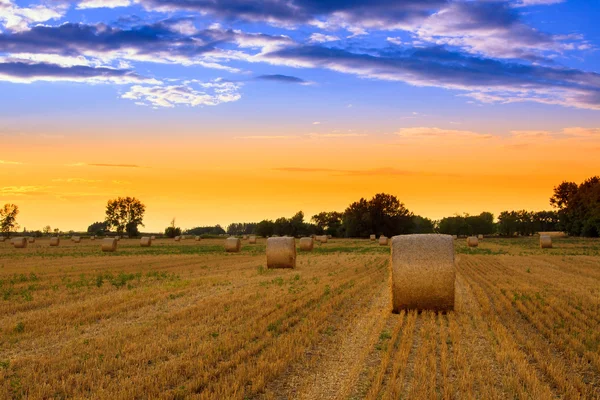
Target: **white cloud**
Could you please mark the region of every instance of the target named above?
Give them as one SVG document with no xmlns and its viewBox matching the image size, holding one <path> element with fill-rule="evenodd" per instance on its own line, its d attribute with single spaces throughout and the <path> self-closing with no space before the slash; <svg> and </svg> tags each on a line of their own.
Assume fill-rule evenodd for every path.
<svg viewBox="0 0 600 400">
<path fill-rule="evenodd" d="M 10 161 L 4 160 L 0 160 L 0 164 L 3 165 L 20 165 L 24 164 L 22 162 Z"/>
<path fill-rule="evenodd" d="M 306 135 L 311 138 L 344 138 L 359 137 L 363 137 L 368 136 L 367 134 L 353 133 L 322 133 L 324 134 L 316 133 L 310 133 Z"/>
<path fill-rule="evenodd" d="M 14 4 L 9 0 L 0 0 L 0 26 L 4 26 L 7 30 L 14 31 L 22 31 L 27 30 L 32 23 L 46 22 L 46 21 L 59 19 L 63 17 L 67 9 L 67 5 L 59 4 L 51 8 L 46 6 L 39 5 L 35 5 L 31 7 L 20 7 Z"/>
<path fill-rule="evenodd" d="M 77 9 L 81 9 L 104 8 L 111 8 L 126 7 L 132 4 L 130 0 L 84 0 L 77 5 Z"/>
<path fill-rule="evenodd" d="M 322 43 L 336 41 L 340 40 L 340 38 L 336 36 L 323 34 L 321 33 L 313 33 L 310 37 L 309 41 L 313 43 Z"/>
<path fill-rule="evenodd" d="M 386 40 L 387 41 L 394 44 L 398 45 L 402 45 L 403 43 L 403 41 L 398 37 L 387 37 Z"/>
<path fill-rule="evenodd" d="M 435 127 L 414 127 L 410 128 L 403 128 L 398 131 L 395 134 L 404 138 L 430 138 L 434 139 L 449 138 L 463 138 L 484 139 L 488 139 L 493 136 L 490 134 L 483 134 L 471 131 L 461 130 L 442 129 Z"/>
<path fill-rule="evenodd" d="M 258 140 L 280 140 L 293 139 L 298 138 L 298 136 L 290 135 L 291 136 L 279 135 L 251 135 L 247 136 L 237 136 L 233 138 L 237 139 Z"/>
</svg>

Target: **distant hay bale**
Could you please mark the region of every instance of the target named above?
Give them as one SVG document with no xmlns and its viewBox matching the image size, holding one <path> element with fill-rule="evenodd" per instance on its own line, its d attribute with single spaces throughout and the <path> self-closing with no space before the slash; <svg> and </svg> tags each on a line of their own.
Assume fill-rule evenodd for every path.
<svg viewBox="0 0 600 400">
<path fill-rule="evenodd" d="M 156 240 L 156 236 L 151 236 L 151 240 L 153 241 Z"/>
<path fill-rule="evenodd" d="M 453 240 L 454 240 L 458 239 L 458 235 L 453 235 Z"/>
<path fill-rule="evenodd" d="M 544 249 L 547 248 L 551 248 L 553 247 L 552 242 L 552 237 L 548 235 L 541 235 L 540 238 L 540 248 Z"/>
<path fill-rule="evenodd" d="M 117 241 L 120 241 L 121 237 L 117 235 L 118 236 L 116 236 L 113 238 Z"/>
<path fill-rule="evenodd" d="M 317 237 L 317 241 L 319 241 L 321 243 L 327 243 L 328 241 L 328 237 L 326 235 L 322 235 Z"/>
<path fill-rule="evenodd" d="M 242 240 L 248 240 L 248 235 L 243 235 L 242 238 Z"/>
<path fill-rule="evenodd" d="M 96 238 L 96 236 L 92 236 L 91 235 L 90 240 L 94 241 Z"/>
<path fill-rule="evenodd" d="M 1 243 L 5 242 L 6 238 L 4 237 L 0 237 L 0 243 Z"/>
<path fill-rule="evenodd" d="M 195 241 L 201 241 L 201 237 L 199 236 L 195 236 Z"/>
<path fill-rule="evenodd" d="M 140 241 L 140 246 L 143 247 L 150 247 L 152 243 L 152 241 L 151 237 L 142 237 Z"/>
<path fill-rule="evenodd" d="M 175 236 L 174 239 L 176 241 L 180 241 L 181 240 L 181 236 Z"/>
<path fill-rule="evenodd" d="M 81 241 L 81 237 L 77 236 L 74 236 L 70 239 L 75 243 L 80 243 Z"/>
<path fill-rule="evenodd" d="M 375 234 L 371 234 L 370 236 L 370 240 L 373 241 L 377 240 L 376 239 L 376 235 Z"/>
<path fill-rule="evenodd" d="M 309 237 L 302 237 L 299 241 L 299 250 L 304 251 L 312 251 L 314 247 L 314 242 L 313 238 Z"/>
<path fill-rule="evenodd" d="M 557 231 L 550 231 L 546 232 L 539 232 L 539 235 L 542 236 L 548 236 L 556 238 L 564 238 L 568 236 L 565 232 Z"/>
<path fill-rule="evenodd" d="M 30 237 L 26 240 L 28 240 L 28 243 L 35 243 L 36 239 L 34 237 Z"/>
<path fill-rule="evenodd" d="M 327 235 L 327 239 L 332 239 L 332 235 Z"/>
<path fill-rule="evenodd" d="M 117 239 L 115 238 L 106 238 L 102 240 L 101 246 L 101 250 L 104 252 L 112 252 L 116 251 L 117 247 Z"/>
<path fill-rule="evenodd" d="M 26 248 L 27 246 L 27 238 L 23 237 L 17 237 L 11 240 L 14 247 L 15 248 Z"/>
<path fill-rule="evenodd" d="M 382 235 L 379 238 L 379 245 L 382 246 L 387 246 L 388 244 L 388 238 L 386 236 Z"/>
<path fill-rule="evenodd" d="M 60 242 L 60 237 L 51 237 L 50 240 L 50 246 L 54 247 L 59 246 Z"/>
<path fill-rule="evenodd" d="M 467 246 L 470 247 L 478 247 L 478 243 L 479 241 L 477 237 L 473 236 L 469 236 L 468 238 L 467 236 Z"/>
<path fill-rule="evenodd" d="M 230 237 L 225 240 L 224 248 L 225 247 L 225 252 L 239 252 L 241 248 L 241 242 L 239 238 L 234 237 Z"/>
<path fill-rule="evenodd" d="M 267 259 L 267 268 L 295 268 L 296 264 L 296 250 L 295 239 L 291 237 L 282 237 L 280 238 L 271 238 L 267 239 L 266 251 Z"/>
<path fill-rule="evenodd" d="M 255 244 L 257 243 L 257 239 L 256 236 L 250 236 L 249 239 L 249 244 Z"/>
<path fill-rule="evenodd" d="M 392 294 L 393 312 L 397 313 L 407 309 L 445 311 L 454 309 L 455 289 L 455 272 L 453 239 L 450 235 L 430 234 L 415 234 L 409 235 L 394 236 L 391 240 Z"/>
<path fill-rule="evenodd" d="M 478 234 L 480 235 L 477 235 L 477 239 L 480 240 L 482 240 L 484 238 L 482 234 Z"/>
</svg>

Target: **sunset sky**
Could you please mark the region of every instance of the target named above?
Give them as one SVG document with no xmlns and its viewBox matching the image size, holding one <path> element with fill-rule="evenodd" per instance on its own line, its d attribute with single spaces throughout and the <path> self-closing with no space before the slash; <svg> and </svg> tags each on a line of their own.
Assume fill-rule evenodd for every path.
<svg viewBox="0 0 600 400">
<path fill-rule="evenodd" d="M 182 228 L 287 217 L 302 209 L 308 217 L 320 211 L 343 211 L 350 202 L 382 192 L 397 195 L 412 212 L 436 219 L 456 213 L 523 209 L 546 210 L 554 186 L 565 180 L 579 182 L 600 172 L 600 2 L 587 0 L 452 1 L 448 0 L 80 0 L 17 1 L 0 0 L 0 203 L 16 203 L 21 209 L 18 222 L 29 230 L 49 225 L 62 230 L 83 230 L 94 221 L 103 220 L 106 200 L 118 196 L 136 196 L 146 204 L 146 231 L 163 230 L 174 216 Z"/>
</svg>

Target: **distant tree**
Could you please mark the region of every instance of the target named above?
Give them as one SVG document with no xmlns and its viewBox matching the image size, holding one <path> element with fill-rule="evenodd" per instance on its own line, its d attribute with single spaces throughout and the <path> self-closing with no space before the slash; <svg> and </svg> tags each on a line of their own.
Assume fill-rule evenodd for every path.
<svg viewBox="0 0 600 400">
<path fill-rule="evenodd" d="M 108 229 L 107 223 L 105 222 L 94 222 L 94 223 L 90 225 L 87 229 L 87 233 L 95 235 L 104 235 Z"/>
<path fill-rule="evenodd" d="M 134 197 L 119 197 L 119 198 L 107 201 L 106 210 L 106 217 L 105 221 L 109 229 L 114 228 L 120 234 L 125 232 L 130 236 L 137 236 L 139 233 L 138 226 L 144 226 L 143 222 L 143 218 L 145 211 L 145 205 L 139 200 Z"/>
<path fill-rule="evenodd" d="M 227 233 L 230 235 L 239 235 L 250 234 L 254 233 L 257 224 L 255 223 L 231 223 L 227 228 Z"/>
<path fill-rule="evenodd" d="M 559 186 L 554 188 L 554 194 L 550 199 L 550 204 L 558 209 L 559 223 L 559 227 L 563 230 L 574 236 L 581 236 L 596 237 L 600 236 L 600 177 L 595 176 L 586 180 L 578 186 L 572 182 L 563 182 Z"/>
<path fill-rule="evenodd" d="M 217 224 L 218 225 L 212 226 L 196 227 L 188 230 L 187 229 L 186 234 L 197 235 L 221 235 L 226 233 L 226 232 L 221 226 Z"/>
<path fill-rule="evenodd" d="M 498 219 L 498 234 L 506 236 L 512 236 L 518 231 L 519 227 L 519 216 L 517 212 L 513 211 L 504 211 L 499 214 Z"/>
<path fill-rule="evenodd" d="M 17 205 L 13 204 L 5 204 L 0 210 L 0 232 L 5 236 L 10 236 L 10 233 L 18 230 L 19 226 L 16 222 L 17 215 L 19 214 L 19 209 Z"/>
<path fill-rule="evenodd" d="M 48 225 L 43 228 L 43 233 L 46 235 L 50 234 L 52 230 L 51 226 Z"/>
<path fill-rule="evenodd" d="M 330 234 L 334 236 L 341 236 L 342 231 L 343 219 L 344 214 L 339 212 L 322 212 L 311 217 L 311 219 L 317 227 L 317 233 L 323 233 Z"/>
<path fill-rule="evenodd" d="M 57 228 L 56 227 L 53 231 L 54 233 L 58 235 L 60 232 L 61 231 Z"/>
<path fill-rule="evenodd" d="M 413 228 L 412 232 L 422 234 L 430 233 L 434 233 L 435 227 L 434 221 L 428 218 L 417 215 L 413 216 Z"/>
<path fill-rule="evenodd" d="M 362 199 L 352 204 L 345 210 L 343 219 L 346 236 L 353 237 L 367 237 L 372 233 L 379 235 L 382 234 L 389 237 L 396 235 L 410 233 L 413 229 L 413 214 L 395 196 L 383 193 L 375 195 L 372 199 L 368 200 Z"/>
<path fill-rule="evenodd" d="M 269 237 L 273 235 L 274 233 L 274 222 L 270 220 L 263 220 L 258 223 L 255 230 L 255 233 L 260 236 L 265 237 Z"/>
<path fill-rule="evenodd" d="M 459 235 L 463 236 L 472 234 L 470 226 L 467 223 L 467 216 L 455 215 L 450 217 L 445 217 L 440 220 L 438 224 L 438 229 L 439 233 L 443 234 L 452 235 Z"/>
<path fill-rule="evenodd" d="M 181 229 L 178 227 L 176 227 L 176 220 L 174 217 L 171 222 L 170 226 L 165 229 L 165 236 L 170 237 L 168 238 L 173 238 L 181 235 Z"/>
</svg>

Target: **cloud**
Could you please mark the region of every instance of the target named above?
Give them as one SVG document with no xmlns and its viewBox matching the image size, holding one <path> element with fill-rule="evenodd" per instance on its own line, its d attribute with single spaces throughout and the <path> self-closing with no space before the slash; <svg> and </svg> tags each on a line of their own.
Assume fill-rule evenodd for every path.
<svg viewBox="0 0 600 400">
<path fill-rule="evenodd" d="M 9 0 L 0 0 L 0 26 L 4 26 L 8 31 L 22 31 L 27 30 L 32 23 L 36 23 L 59 19 L 65 14 L 67 7 L 62 4 L 58 4 L 53 7 L 38 5 L 33 5 L 29 7 L 19 7 Z"/>
<path fill-rule="evenodd" d="M 568 136 L 577 137 L 593 137 L 600 136 L 600 128 L 592 128 L 574 127 L 570 127 L 568 128 L 564 128 L 562 132 L 566 135 Z"/>
<path fill-rule="evenodd" d="M 394 134 L 404 138 L 429 138 L 433 139 L 448 138 L 454 139 L 459 138 L 488 139 L 493 136 L 490 134 L 483 134 L 471 131 L 459 130 L 442 129 L 435 127 L 415 127 L 411 128 L 403 128 Z"/>
<path fill-rule="evenodd" d="M 38 195 L 42 195 L 47 194 L 47 190 L 51 187 L 45 186 L 9 186 L 0 188 L 0 194 L 8 196 L 23 196 Z"/>
<path fill-rule="evenodd" d="M 81 9 L 104 8 L 111 8 L 126 7 L 132 4 L 130 0 L 84 0 L 77 5 L 77 9 Z"/>
<path fill-rule="evenodd" d="M 52 179 L 52 182 L 63 183 L 75 183 L 73 184 L 82 183 L 95 183 L 102 182 L 102 180 L 98 180 L 81 178 L 59 178 L 55 179 Z"/>
<path fill-rule="evenodd" d="M 368 136 L 367 134 L 355 133 L 339 133 L 333 132 L 335 133 L 311 133 L 307 134 L 308 137 L 313 138 L 346 138 L 359 137 L 363 137 Z"/>
<path fill-rule="evenodd" d="M 314 33 L 310 36 L 309 41 L 313 43 L 320 43 L 336 41 L 340 40 L 340 38 L 336 36 L 332 35 L 328 35 L 320 33 Z"/>
<path fill-rule="evenodd" d="M 517 1 L 515 5 L 518 6 L 526 6 L 545 5 L 549 5 L 561 3 L 565 2 L 567 0 L 519 0 L 521 1 Z"/>
<path fill-rule="evenodd" d="M 399 45 L 403 45 L 403 42 L 401 38 L 397 37 L 388 37 L 387 36 L 386 41 L 391 43 L 394 44 Z"/>
<path fill-rule="evenodd" d="M 0 165 L 20 165 L 24 164 L 22 162 L 10 161 L 4 160 L 0 160 Z"/>
<path fill-rule="evenodd" d="M 514 131 L 510 131 L 510 133 L 513 138 L 522 139 L 532 139 L 549 137 L 553 135 L 553 133 L 549 131 L 541 130 L 512 130 Z"/>
<path fill-rule="evenodd" d="M 286 167 L 280 167 L 276 168 L 273 168 L 274 171 L 295 173 L 327 173 L 336 176 L 416 176 L 435 176 L 439 175 L 444 176 L 449 176 L 449 174 L 442 174 L 420 171 L 416 171 L 404 170 L 392 167 L 382 167 L 371 169 L 355 170 L 320 168 L 287 167 Z"/>
<path fill-rule="evenodd" d="M 72 166 L 79 166 L 84 165 L 96 167 L 109 167 L 128 168 L 142 168 L 144 167 L 138 165 L 132 164 L 119 164 L 99 163 L 95 163 L 83 164 L 80 163 L 76 164 L 72 164 Z"/>
<path fill-rule="evenodd" d="M 293 139 L 298 138 L 298 136 L 290 135 L 291 136 L 279 135 L 251 135 L 247 136 L 238 136 L 234 137 L 235 139 L 256 140 L 282 140 Z"/>
<path fill-rule="evenodd" d="M 257 80 L 261 80 L 277 82 L 286 83 L 295 83 L 303 85 L 309 85 L 311 82 L 306 81 L 300 78 L 292 76 L 277 74 L 272 75 L 262 75 L 255 78 Z"/>
<path fill-rule="evenodd" d="M 148 83 L 160 83 L 153 79 L 143 77 L 130 70 L 108 68 L 104 67 L 95 68 L 81 65 L 68 67 L 63 67 L 58 65 L 45 63 L 11 62 L 0 62 L 0 81 L 6 81 L 16 83 L 30 83 L 40 81 L 49 81 L 51 82 L 62 81 L 96 83 L 103 83 L 126 84 L 147 82 Z"/>
<path fill-rule="evenodd" d="M 322 123 L 318 121 L 316 121 L 311 124 L 315 125 L 319 125 Z"/>
<path fill-rule="evenodd" d="M 416 86 L 429 86 L 466 91 L 468 95 L 480 101 L 509 103 L 528 101 L 591 109 L 600 109 L 600 74 L 576 69 L 523 64 L 518 62 L 496 60 L 465 54 L 442 47 L 437 47 L 392 51 L 371 51 L 367 53 L 356 53 L 341 49 L 318 46 L 295 46 L 263 55 L 260 59 L 276 65 L 283 65 L 300 68 L 323 68 L 367 78 L 404 82 Z"/>
<path fill-rule="evenodd" d="M 147 86 L 135 85 L 130 88 L 121 98 L 133 100 L 139 103 L 160 107 L 172 108 L 179 105 L 196 106 L 213 106 L 229 102 L 233 102 L 238 100 L 242 97 L 238 92 L 239 88 L 239 84 L 228 82 L 217 81 L 219 82 L 199 83 L 200 89 L 198 90 L 187 84 L 167 86 Z"/>
</svg>

